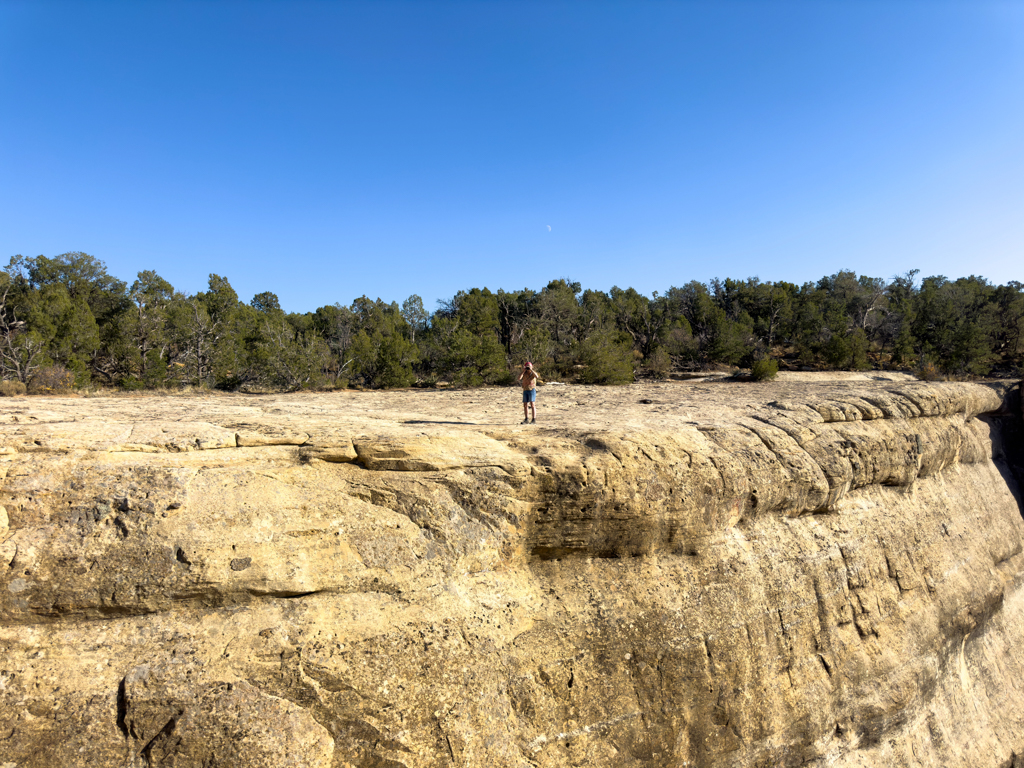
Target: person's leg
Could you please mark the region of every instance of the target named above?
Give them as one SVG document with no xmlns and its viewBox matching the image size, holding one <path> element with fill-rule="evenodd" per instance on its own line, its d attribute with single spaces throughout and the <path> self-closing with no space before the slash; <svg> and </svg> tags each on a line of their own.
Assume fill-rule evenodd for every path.
<svg viewBox="0 0 1024 768">
<path fill-rule="evenodd" d="M 528 407 L 529 409 L 529 404 L 527 390 L 523 390 L 523 403 L 524 419 L 523 423 L 527 422 L 529 418 Z"/>
</svg>

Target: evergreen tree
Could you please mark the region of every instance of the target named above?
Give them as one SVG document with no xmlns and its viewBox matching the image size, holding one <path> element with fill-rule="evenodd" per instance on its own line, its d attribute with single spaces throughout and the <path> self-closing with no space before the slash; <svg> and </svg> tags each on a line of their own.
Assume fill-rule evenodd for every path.
<svg viewBox="0 0 1024 768">
<path fill-rule="evenodd" d="M 325 372 L 334 386 L 345 385 L 353 374 L 355 359 L 351 354 L 352 341 L 358 329 L 358 318 L 351 309 L 340 304 L 317 308 L 311 319 L 313 329 L 327 346 L 328 354 Z"/>
<path fill-rule="evenodd" d="M 435 374 L 459 385 L 476 385 L 509 379 L 509 371 L 500 340 L 500 306 L 497 296 L 485 288 L 459 293 L 448 302 L 444 302 L 432 321 L 429 335 L 423 339 Z"/>
<path fill-rule="evenodd" d="M 989 369 L 994 358 L 994 340 L 998 312 L 995 304 L 993 287 L 982 278 L 974 276 L 951 282 L 942 276 L 924 278 L 917 300 L 915 335 L 918 341 L 921 362 L 932 361 L 945 373 L 959 375 L 983 373 Z"/>
<path fill-rule="evenodd" d="M 361 377 L 365 385 L 373 388 L 406 387 L 411 385 L 415 379 L 412 366 L 420 357 L 415 345 L 409 341 L 406 324 L 396 304 L 387 305 L 379 299 L 374 302 L 364 296 L 353 302 L 352 309 L 358 321 L 359 329 L 354 335 L 350 349 L 353 360 L 353 372 Z"/>
</svg>

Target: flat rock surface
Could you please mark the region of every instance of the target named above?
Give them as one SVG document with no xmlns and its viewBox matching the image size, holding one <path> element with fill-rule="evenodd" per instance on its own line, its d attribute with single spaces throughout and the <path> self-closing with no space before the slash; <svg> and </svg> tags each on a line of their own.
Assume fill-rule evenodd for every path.
<svg viewBox="0 0 1024 768">
<path fill-rule="evenodd" d="M 0 407 L 0 768 L 71 766 L 286 766 L 422 768 L 437 766 L 853 766 L 1020 767 L 1024 742 L 1024 530 L 1013 472 L 1020 462 L 1021 413 L 1014 383 L 923 383 L 899 374 L 788 374 L 765 384 L 709 379 L 598 387 L 549 384 L 539 389 L 536 424 L 524 425 L 518 388 L 285 394 L 8 398 Z"/>
<path fill-rule="evenodd" d="M 126 443 L 174 444 L 174 432 L 194 432 L 198 437 L 213 426 L 270 437 L 291 436 L 297 444 L 316 436 L 340 433 L 365 435 L 505 431 L 511 429 L 594 430 L 663 429 L 719 421 L 728 423 L 752 411 L 771 408 L 769 402 L 841 399 L 860 392 L 886 391 L 895 385 L 915 383 L 913 376 L 895 373 L 855 374 L 783 373 L 773 382 L 732 382 L 718 378 L 642 383 L 618 387 L 549 384 L 538 388 L 537 425 L 523 425 L 520 389 L 513 387 L 489 387 L 470 389 L 351 391 L 273 395 L 222 394 L 178 396 L 143 395 L 78 398 L 12 398 L 0 402 L 0 423 L 38 429 L 5 430 L 4 435 L 47 434 L 39 425 L 76 423 L 73 431 L 84 442 L 108 443 L 122 437 Z M 120 424 L 133 424 L 127 433 Z"/>
</svg>

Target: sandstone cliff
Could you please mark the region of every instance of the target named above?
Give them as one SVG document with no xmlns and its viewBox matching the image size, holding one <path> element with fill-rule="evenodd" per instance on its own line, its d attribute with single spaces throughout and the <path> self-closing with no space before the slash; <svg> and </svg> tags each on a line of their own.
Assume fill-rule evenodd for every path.
<svg viewBox="0 0 1024 768">
<path fill-rule="evenodd" d="M 541 391 L 538 426 L 518 426 L 516 392 L 505 390 L 186 398 L 9 399 L 0 404 L 0 768 L 340 766 L 940 766 L 944 768 L 1024 765 L 1024 528 L 1013 473 L 1024 461 L 1019 391 L 1008 385 L 933 384 L 859 377 L 795 381 L 768 384 L 668 383 L 609 389 L 549 386 Z"/>
</svg>

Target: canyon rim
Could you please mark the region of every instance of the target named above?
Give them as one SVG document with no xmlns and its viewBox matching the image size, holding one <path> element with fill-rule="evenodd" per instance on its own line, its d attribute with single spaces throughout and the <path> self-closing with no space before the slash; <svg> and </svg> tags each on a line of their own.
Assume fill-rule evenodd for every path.
<svg viewBox="0 0 1024 768">
<path fill-rule="evenodd" d="M 1018 483 L 1024 459 L 1020 388 L 1015 382 L 935 383 L 878 374 L 791 374 L 763 384 L 693 380 L 608 388 L 552 385 L 540 389 L 537 425 L 522 425 L 515 389 L 71 398 L 8 398 L 0 401 L 0 768 L 81 766 L 205 768 L 511 766 L 753 766 L 995 768 L 1024 766 L 1024 541 Z"/>
</svg>

